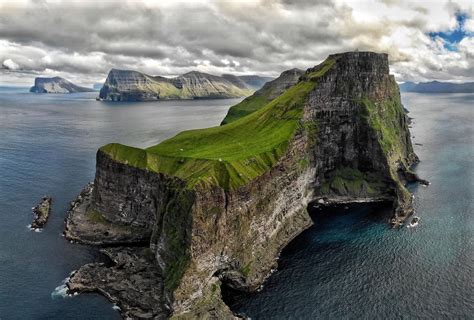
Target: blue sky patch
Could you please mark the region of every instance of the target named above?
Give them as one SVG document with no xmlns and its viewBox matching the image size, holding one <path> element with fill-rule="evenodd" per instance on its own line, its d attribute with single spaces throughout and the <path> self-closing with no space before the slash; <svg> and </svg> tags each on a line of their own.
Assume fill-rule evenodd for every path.
<svg viewBox="0 0 474 320">
<path fill-rule="evenodd" d="M 468 17 L 469 16 L 465 13 L 457 11 L 456 16 L 457 24 L 456 29 L 443 32 L 432 32 L 428 33 L 431 39 L 435 39 L 438 37 L 442 38 L 445 42 L 444 47 L 451 51 L 458 51 L 457 45 L 463 38 L 470 35 L 470 33 L 465 31 L 464 26 L 465 22 Z"/>
</svg>

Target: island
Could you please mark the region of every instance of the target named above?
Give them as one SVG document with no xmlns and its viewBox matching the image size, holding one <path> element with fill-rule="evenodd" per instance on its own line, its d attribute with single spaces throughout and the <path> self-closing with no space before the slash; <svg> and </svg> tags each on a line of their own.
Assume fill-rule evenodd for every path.
<svg viewBox="0 0 474 320">
<path fill-rule="evenodd" d="M 413 214 L 413 197 L 404 184 L 417 178 L 409 168 L 419 161 L 413 150 L 406 113 L 400 100 L 399 87 L 390 72 L 387 54 L 368 52 L 347 52 L 329 56 L 324 62 L 303 72 L 296 70 L 287 72 L 230 110 L 224 125 L 205 129 L 185 131 L 157 145 L 144 149 L 113 143 L 101 147 L 97 153 L 95 180 L 72 206 L 66 221 L 65 237 L 73 241 L 111 247 L 105 251 L 113 264 L 91 263 L 79 269 L 68 282 L 70 292 L 101 292 L 120 307 L 123 316 L 138 319 L 158 318 L 187 319 L 230 319 L 236 317 L 222 300 L 221 287 L 248 292 L 257 290 L 276 265 L 279 253 L 286 244 L 312 224 L 307 208 L 316 203 L 341 203 L 387 201 L 393 203 L 393 227 L 399 226 Z"/>
<path fill-rule="evenodd" d="M 43 228 L 47 221 L 48 220 L 51 209 L 52 198 L 48 196 L 44 196 L 38 205 L 32 208 L 33 213 L 34 215 L 34 219 L 31 225 L 31 229 L 38 229 Z"/>
<path fill-rule="evenodd" d="M 182 99 L 201 99 L 234 98 L 245 97 L 251 94 L 265 82 L 272 79 L 270 78 L 255 76 L 237 76 L 228 74 L 221 76 L 217 76 L 195 71 L 189 72 L 174 78 L 168 78 L 160 76 L 151 76 L 137 71 L 112 69 L 109 73 L 105 82 L 100 91 L 99 97 L 101 100 L 118 101 L 142 101 L 159 100 Z"/>
<path fill-rule="evenodd" d="M 400 84 L 400 90 L 406 92 L 429 93 L 474 93 L 474 82 L 459 83 L 445 82 L 434 81 L 428 82 L 422 82 L 416 83 L 408 81 Z"/>
<path fill-rule="evenodd" d="M 36 77 L 34 86 L 30 88 L 30 92 L 35 93 L 71 93 L 86 92 L 90 92 L 95 91 L 91 88 L 87 88 L 76 85 L 69 81 L 63 78 L 59 77 L 46 78 L 44 77 Z"/>
</svg>

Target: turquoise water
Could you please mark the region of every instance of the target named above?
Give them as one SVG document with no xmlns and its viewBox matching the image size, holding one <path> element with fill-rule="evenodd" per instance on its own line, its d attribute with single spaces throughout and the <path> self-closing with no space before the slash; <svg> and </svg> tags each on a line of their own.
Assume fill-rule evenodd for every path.
<svg viewBox="0 0 474 320">
<path fill-rule="evenodd" d="M 430 187 L 410 186 L 415 195 L 415 209 L 421 220 L 416 228 L 389 229 L 386 222 L 389 215 L 386 208 L 361 206 L 347 210 L 341 209 L 323 213 L 316 210 L 312 213 L 314 225 L 298 237 L 282 252 L 278 269 L 265 284 L 262 291 L 256 294 L 240 298 L 232 303 L 232 309 L 255 319 L 474 319 L 474 209 L 473 203 L 474 189 L 474 94 L 427 95 L 411 93 L 403 95 L 403 101 L 413 119 L 412 136 L 416 151 L 422 161 L 416 168 L 417 173 L 431 182 Z"/>
<path fill-rule="evenodd" d="M 0 88 L 0 312 L 0 320 L 22 319 L 120 319 L 119 314 L 106 299 L 98 295 L 88 294 L 64 298 L 62 282 L 74 270 L 86 263 L 102 259 L 96 251 L 87 247 L 68 243 L 61 235 L 68 205 L 86 183 L 93 180 L 95 169 L 95 153 L 100 146 L 113 141 L 142 147 L 154 144 L 183 130 L 216 125 L 224 118 L 228 108 L 240 100 L 219 100 L 179 101 L 140 103 L 107 103 L 94 100 L 97 93 L 87 93 L 67 95 L 38 95 L 27 93 L 27 88 Z M 52 215 L 42 233 L 31 232 L 26 226 L 32 222 L 31 206 L 35 206 L 43 195 L 51 195 L 53 199 Z"/>
</svg>

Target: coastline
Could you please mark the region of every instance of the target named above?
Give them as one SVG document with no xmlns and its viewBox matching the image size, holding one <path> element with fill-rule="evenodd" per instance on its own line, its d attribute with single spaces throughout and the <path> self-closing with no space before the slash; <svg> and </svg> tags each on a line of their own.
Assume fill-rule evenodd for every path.
<svg viewBox="0 0 474 320">
<path fill-rule="evenodd" d="M 69 294 L 95 292 L 103 295 L 111 302 L 120 308 L 120 313 L 124 319 L 130 318 L 139 319 L 167 319 L 171 312 L 171 300 L 163 295 L 163 279 L 158 265 L 146 241 L 138 241 L 127 233 L 112 233 L 110 238 L 102 239 L 102 228 L 97 229 L 97 224 L 88 220 L 80 219 L 85 216 L 93 187 L 93 183 L 89 183 L 71 204 L 71 208 L 65 222 L 64 237 L 70 241 L 101 248 L 100 252 L 106 255 L 110 260 L 111 264 L 101 263 L 90 263 L 80 267 L 77 271 L 73 273 L 66 284 Z M 269 271 L 261 279 L 257 285 L 240 290 L 228 287 L 228 282 L 222 281 L 220 291 L 234 290 L 237 296 L 253 294 L 262 290 L 265 283 L 278 268 L 278 261 L 283 251 L 291 242 L 314 224 L 313 218 L 308 218 L 309 223 L 300 230 L 292 235 L 286 242 L 281 245 L 272 265 L 268 267 Z M 308 204 L 308 217 L 313 216 L 309 211 L 317 209 L 328 210 L 337 206 L 345 206 L 393 202 L 393 198 L 384 197 L 366 198 L 336 197 L 324 197 L 324 203 L 315 201 Z M 134 286 L 123 286 L 124 281 L 133 276 L 136 281 Z M 243 316 L 231 310 L 233 316 L 239 319 Z M 73 228 L 78 227 L 77 220 L 81 221 L 79 232 Z M 221 296 L 226 306 L 230 308 L 225 297 Z M 139 296 L 135 295 L 136 291 L 140 292 Z M 144 300 L 143 294 L 148 295 Z M 120 286 L 120 291 L 115 289 Z M 115 243 L 113 239 L 118 239 Z M 141 303 L 143 299 L 146 303 Z"/>
</svg>

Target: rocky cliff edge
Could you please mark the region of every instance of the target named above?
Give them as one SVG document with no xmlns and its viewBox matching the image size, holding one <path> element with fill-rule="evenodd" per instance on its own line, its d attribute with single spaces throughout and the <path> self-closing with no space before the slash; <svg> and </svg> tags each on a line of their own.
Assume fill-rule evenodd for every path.
<svg viewBox="0 0 474 320">
<path fill-rule="evenodd" d="M 276 258 L 283 247 L 312 223 L 307 211 L 308 204 L 314 201 L 339 202 L 386 200 L 393 202 L 395 225 L 412 213 L 412 196 L 404 186 L 405 177 L 410 176 L 409 167 L 418 160 L 413 151 L 407 124 L 408 119 L 401 104 L 398 86 L 390 74 L 387 55 L 368 52 L 349 52 L 329 56 L 323 63 L 306 71 L 295 84 L 270 101 L 263 98 L 250 114 L 219 127 L 184 132 L 147 150 L 115 144 L 105 145 L 97 152 L 97 168 L 94 186 L 81 210 L 72 210 L 68 220 L 66 236 L 74 240 L 97 244 L 113 242 L 118 236 L 122 245 L 128 241 L 146 241 L 163 279 L 162 298 L 167 314 L 151 314 L 151 317 L 171 316 L 177 318 L 227 318 L 233 315 L 221 299 L 219 287 L 223 284 L 235 289 L 249 291 L 256 290 L 276 264 Z M 114 232 L 97 232 L 90 225 L 114 226 Z M 85 223 L 73 224 L 80 219 Z"/>
</svg>

